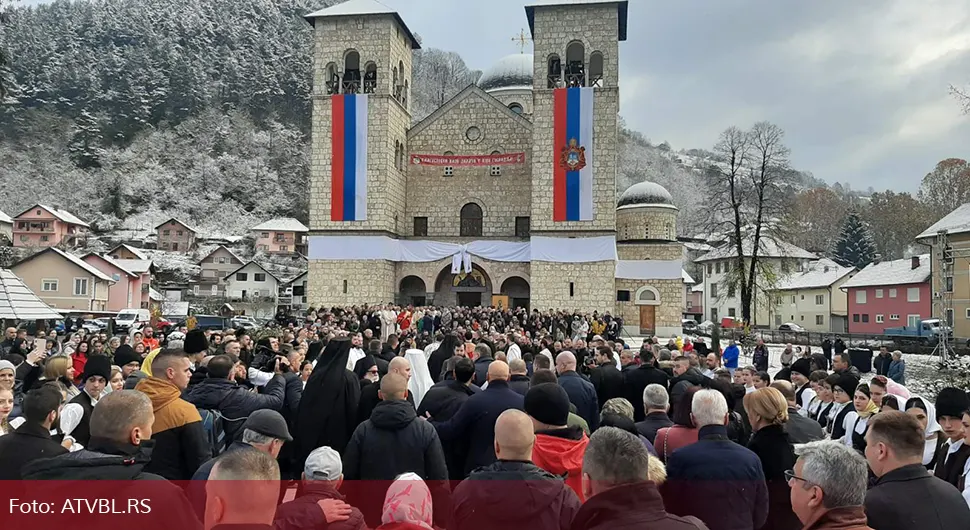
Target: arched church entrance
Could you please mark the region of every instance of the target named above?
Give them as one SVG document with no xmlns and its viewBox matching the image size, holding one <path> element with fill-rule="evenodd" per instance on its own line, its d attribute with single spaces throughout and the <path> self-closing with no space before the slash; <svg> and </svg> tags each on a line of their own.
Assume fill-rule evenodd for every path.
<svg viewBox="0 0 970 530">
<path fill-rule="evenodd" d="M 426 285 L 423 279 L 413 275 L 402 278 L 399 288 L 400 304 L 405 305 L 423 306 L 426 305 L 427 295 Z"/>
<path fill-rule="evenodd" d="M 523 278 L 517 276 L 513 276 L 505 280 L 502 284 L 500 292 L 504 296 L 508 296 L 508 307 L 513 309 L 521 307 L 529 309 L 530 288 L 529 283 Z"/>
<path fill-rule="evenodd" d="M 488 306 L 491 302 L 492 285 L 491 280 L 485 271 L 477 265 L 473 264 L 471 273 L 467 273 L 463 271 L 458 274 L 452 274 L 450 264 L 444 267 L 437 277 L 435 285 L 435 291 L 433 304 L 440 306 L 458 306 L 469 307 Z"/>
</svg>

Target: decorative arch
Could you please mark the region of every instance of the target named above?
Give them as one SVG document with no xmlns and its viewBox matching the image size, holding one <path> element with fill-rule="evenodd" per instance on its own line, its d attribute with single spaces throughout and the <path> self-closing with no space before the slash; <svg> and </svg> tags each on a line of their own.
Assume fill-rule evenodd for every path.
<svg viewBox="0 0 970 530">
<path fill-rule="evenodd" d="M 661 304 L 661 298 L 659 293 L 655 288 L 648 286 L 638 288 L 635 294 L 634 301 L 634 305 L 645 305 L 656 306 Z"/>
<path fill-rule="evenodd" d="M 604 78 L 604 71 L 605 65 L 603 52 L 595 51 L 590 54 L 588 78 L 590 87 L 603 87 Z"/>
<path fill-rule="evenodd" d="M 500 294 L 508 297 L 508 306 L 513 309 L 521 307 L 528 309 L 530 297 L 530 285 L 527 279 L 517 275 L 513 275 L 506 278 L 501 282 Z"/>
<path fill-rule="evenodd" d="M 340 90 L 340 76 L 337 63 L 331 62 L 325 66 L 325 86 L 328 95 L 339 94 Z"/>
<path fill-rule="evenodd" d="M 493 282 L 488 272 L 477 263 L 472 263 L 472 273 L 461 272 L 455 275 L 451 271 L 451 265 L 450 261 L 440 270 L 435 280 L 435 295 L 434 304 L 446 306 L 456 305 L 469 306 L 486 306 L 490 304 L 493 290 Z"/>
<path fill-rule="evenodd" d="M 478 204 L 474 202 L 470 202 L 461 207 L 460 214 L 460 237 L 479 237 L 483 236 L 483 220 L 484 216 L 482 207 Z"/>
<path fill-rule="evenodd" d="M 403 278 L 399 284 L 399 294 L 402 299 L 409 304 L 420 305 L 425 305 L 427 294 L 427 285 L 424 279 L 414 275 L 410 275 Z"/>
<path fill-rule="evenodd" d="M 363 87 L 363 91 L 368 94 L 375 93 L 378 81 L 377 64 L 371 61 L 366 64 L 364 68 Z"/>
<path fill-rule="evenodd" d="M 551 54 L 547 60 L 547 88 L 557 88 L 562 86 L 562 62 L 558 54 Z"/>
<path fill-rule="evenodd" d="M 360 59 L 360 55 L 358 51 L 354 49 L 348 49 L 344 55 L 344 67 L 342 88 L 342 92 L 348 94 L 355 94 L 361 92 L 361 83 L 362 79 Z"/>
<path fill-rule="evenodd" d="M 584 43 L 580 41 L 573 41 L 567 45 L 566 51 L 565 72 L 565 82 L 567 87 L 586 87 L 586 70 L 585 47 Z"/>
<path fill-rule="evenodd" d="M 401 148 L 399 140 L 395 140 L 394 153 L 394 164 L 397 169 L 400 169 L 400 158 Z"/>
<path fill-rule="evenodd" d="M 508 105 L 508 108 L 514 112 L 515 113 L 520 115 L 524 113 L 524 109 L 523 105 L 517 102 L 513 102 Z"/>
<path fill-rule="evenodd" d="M 402 103 L 406 108 L 407 106 L 409 94 L 409 80 L 405 79 L 403 92 Z"/>
<path fill-rule="evenodd" d="M 489 171 L 489 176 L 501 176 L 502 172 L 502 166 L 498 165 L 493 165 L 495 166 L 490 166 Z M 490 154 L 493 155 L 499 155 L 503 153 L 501 147 L 493 148 Z"/>
</svg>

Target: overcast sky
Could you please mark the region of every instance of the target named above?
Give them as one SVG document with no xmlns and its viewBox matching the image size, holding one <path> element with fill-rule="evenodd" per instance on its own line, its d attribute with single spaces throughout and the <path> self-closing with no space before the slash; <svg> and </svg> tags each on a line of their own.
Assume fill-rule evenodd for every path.
<svg viewBox="0 0 970 530">
<path fill-rule="evenodd" d="M 786 131 L 794 166 L 830 182 L 848 182 L 856 189 L 916 191 L 921 178 L 942 158 L 970 158 L 970 117 L 961 115 L 959 105 L 948 93 L 949 84 L 970 84 L 970 0 L 821 0 L 806 2 L 759 0 L 699 0 L 685 1 L 629 0 L 629 39 L 621 45 L 621 113 L 629 125 L 657 143 L 668 140 L 675 149 L 712 147 L 721 131 L 732 125 L 747 127 L 759 120 L 773 121 Z M 530 0 L 381 0 L 398 11 L 412 31 L 421 35 L 424 45 L 459 52 L 471 68 L 484 70 L 502 56 L 520 51 L 511 38 L 528 25 L 523 7 Z"/>
</svg>

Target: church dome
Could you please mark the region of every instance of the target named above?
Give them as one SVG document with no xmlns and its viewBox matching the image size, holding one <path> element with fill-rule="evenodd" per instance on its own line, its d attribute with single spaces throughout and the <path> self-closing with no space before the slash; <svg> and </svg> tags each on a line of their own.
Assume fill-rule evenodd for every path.
<svg viewBox="0 0 970 530">
<path fill-rule="evenodd" d="M 480 88 L 486 91 L 515 88 L 531 90 L 533 86 L 534 58 L 532 54 L 521 53 L 505 56 L 491 67 L 485 71 L 477 83 Z"/>
<path fill-rule="evenodd" d="M 663 205 L 674 206 L 671 194 L 662 186 L 653 182 L 645 181 L 631 186 L 625 191 L 621 195 L 618 201 L 617 207 L 644 205 Z"/>
</svg>

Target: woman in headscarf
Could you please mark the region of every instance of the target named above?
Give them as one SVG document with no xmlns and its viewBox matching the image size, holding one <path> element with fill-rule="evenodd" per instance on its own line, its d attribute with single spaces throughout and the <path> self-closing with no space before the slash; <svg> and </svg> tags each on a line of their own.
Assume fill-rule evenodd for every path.
<svg viewBox="0 0 970 530">
<path fill-rule="evenodd" d="M 923 426 L 925 441 L 922 463 L 928 470 L 932 470 L 936 463 L 936 457 L 938 450 L 945 442 L 947 437 L 942 434 L 942 428 L 937 421 L 935 405 L 919 396 L 914 396 L 905 402 L 904 411 L 915 418 Z"/>
<path fill-rule="evenodd" d="M 445 378 L 443 371 L 443 367 L 446 360 L 456 355 L 457 349 L 464 346 L 458 336 L 452 333 L 448 333 L 444 337 L 437 349 L 432 352 L 427 364 L 431 377 L 435 383 L 439 382 Z"/>
<path fill-rule="evenodd" d="M 432 498 L 429 488 L 417 474 L 408 472 L 398 476 L 390 486 L 385 496 L 382 518 L 382 524 L 377 530 L 433 530 L 433 511 Z"/>
<path fill-rule="evenodd" d="M 842 443 L 863 453 L 866 445 L 865 437 L 868 427 L 868 421 L 879 409 L 872 399 L 869 385 L 865 383 L 859 383 L 855 390 L 852 403 L 853 409 L 845 417 L 843 426 L 845 431 L 842 439 Z"/>
<path fill-rule="evenodd" d="M 411 365 L 411 376 L 408 383 L 408 390 L 413 396 L 416 407 L 419 407 L 422 399 L 434 384 L 423 350 L 414 348 L 406 350 L 405 356 Z"/>
<path fill-rule="evenodd" d="M 294 439 L 296 447 L 296 460 L 294 464 L 301 470 L 309 453 L 320 446 L 328 446 L 341 453 L 345 450 L 347 444 L 357 424 L 356 417 L 360 391 L 359 379 L 354 373 L 346 369 L 352 343 L 348 337 L 333 339 L 327 344 L 305 386 L 298 410 L 296 432 Z"/>
</svg>

